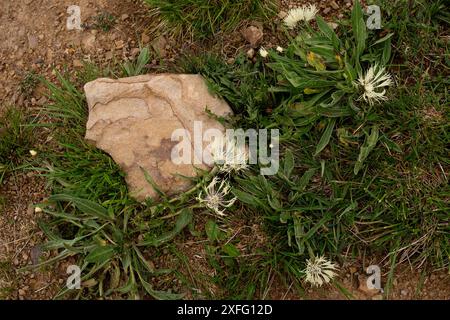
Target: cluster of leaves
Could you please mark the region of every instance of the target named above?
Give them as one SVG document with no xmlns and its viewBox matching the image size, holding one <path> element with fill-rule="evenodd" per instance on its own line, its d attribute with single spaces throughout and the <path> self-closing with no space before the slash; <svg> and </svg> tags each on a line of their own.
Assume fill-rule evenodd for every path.
<svg viewBox="0 0 450 320">
<path fill-rule="evenodd" d="M 274 0 L 243 0 L 239 1 L 229 0 L 174 0 L 170 1 L 160 0 L 144 0 L 150 7 L 156 9 L 162 20 L 163 24 L 171 33 L 176 35 L 183 34 L 189 34 L 199 38 L 209 37 L 220 32 L 230 32 L 245 20 L 266 19 L 274 15 L 276 7 Z"/>
<path fill-rule="evenodd" d="M 40 226 L 49 240 L 43 247 L 44 250 L 58 250 L 58 255 L 32 268 L 41 267 L 72 256 L 77 256 L 82 275 L 81 280 L 82 289 L 76 293 L 77 297 L 115 297 L 126 296 L 132 298 L 140 298 L 144 292 L 156 299 L 180 299 L 183 295 L 154 289 L 149 279 L 173 272 L 169 269 L 156 269 L 151 260 L 157 258 L 157 249 L 171 240 L 185 228 L 192 221 L 192 211 L 186 208 L 172 214 L 177 217 L 173 230 L 164 230 L 164 219 L 160 218 L 163 206 L 144 208 L 136 204 L 125 207 L 119 206 L 113 202 L 106 208 L 99 203 L 65 194 L 54 194 L 44 206 L 44 211 L 54 219 L 49 223 L 40 221 Z M 69 292 L 70 288 L 65 288 L 57 296 L 62 296 Z"/>
<path fill-rule="evenodd" d="M 362 64 L 370 66 L 377 65 L 384 66 L 389 62 L 391 54 L 391 33 L 377 40 L 368 33 L 363 16 L 363 12 L 360 5 L 356 1 L 351 18 L 352 34 L 343 32 L 342 41 L 334 31 L 320 16 L 316 16 L 318 30 L 313 30 L 308 23 L 291 42 L 285 53 L 281 55 L 272 51 L 270 55 L 272 61 L 266 65 L 276 71 L 278 83 L 272 90 L 279 93 L 283 93 L 287 96 L 281 104 L 285 106 L 275 111 L 278 122 L 294 128 L 302 127 L 322 121 L 325 123 L 325 129 L 314 153 L 316 156 L 326 148 L 337 125 L 339 119 L 347 120 L 354 119 L 357 128 L 361 123 L 365 126 L 366 138 L 365 144 L 361 151 L 355 173 L 359 172 L 362 163 L 367 157 L 370 150 L 374 147 L 378 140 L 378 129 L 375 125 L 371 129 L 366 120 L 370 118 L 371 106 L 366 103 L 358 103 L 359 93 L 359 88 L 354 84 L 360 74 L 364 74 Z"/>
</svg>

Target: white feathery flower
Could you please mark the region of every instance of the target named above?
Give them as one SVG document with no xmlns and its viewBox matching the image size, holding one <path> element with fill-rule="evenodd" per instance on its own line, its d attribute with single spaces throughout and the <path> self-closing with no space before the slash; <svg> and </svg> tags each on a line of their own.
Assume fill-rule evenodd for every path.
<svg viewBox="0 0 450 320">
<path fill-rule="evenodd" d="M 37 155 L 37 151 L 33 150 L 29 150 L 30 155 L 33 157 L 35 157 Z"/>
<path fill-rule="evenodd" d="M 315 18 L 315 16 L 318 12 L 318 10 L 314 4 L 311 4 L 297 8 L 291 9 L 288 13 L 284 20 L 284 24 L 290 29 L 294 29 L 299 22 L 302 21 L 309 21 Z"/>
<path fill-rule="evenodd" d="M 227 141 L 224 148 L 222 141 L 218 141 L 218 143 L 214 143 L 212 153 L 214 163 L 218 165 L 220 172 L 227 173 L 237 172 L 248 169 L 248 162 L 249 158 L 248 151 L 245 145 L 243 145 L 234 140 L 232 141 Z"/>
<path fill-rule="evenodd" d="M 281 53 L 285 50 L 280 46 L 277 46 L 276 50 L 277 52 Z"/>
<path fill-rule="evenodd" d="M 268 56 L 269 52 L 263 47 L 261 47 L 259 51 L 259 54 L 264 58 L 266 58 Z"/>
<path fill-rule="evenodd" d="M 369 102 L 371 105 L 375 103 L 387 100 L 387 98 L 385 95 L 387 89 L 379 89 L 390 86 L 393 84 L 392 76 L 388 73 L 384 72 L 385 68 L 383 67 L 379 67 L 377 63 L 373 66 L 371 66 L 365 75 L 359 74 L 358 80 L 354 84 L 356 86 L 360 86 L 364 89 L 364 93 L 359 97 L 359 100 L 363 99 L 365 101 Z"/>
<path fill-rule="evenodd" d="M 304 10 L 304 21 L 308 21 L 313 20 L 318 12 L 318 11 L 317 7 L 313 4 L 309 4 Z"/>
<path fill-rule="evenodd" d="M 230 193 L 230 187 L 228 183 L 224 180 L 219 182 L 219 178 L 214 177 L 210 184 L 201 192 L 197 198 L 199 202 L 206 205 L 206 207 L 214 211 L 218 216 L 224 216 L 225 208 L 231 207 L 238 198 L 234 197 L 228 200 L 226 199 L 228 194 Z M 202 196 L 204 190 L 205 195 L 203 198 Z"/>
<path fill-rule="evenodd" d="M 306 281 L 310 283 L 314 286 L 321 286 L 325 283 L 329 283 L 336 275 L 336 271 L 338 270 L 337 266 L 333 263 L 327 260 L 325 257 L 321 256 L 322 257 L 315 257 L 311 259 L 307 260 L 307 265 L 305 270 L 306 276 Z"/>
</svg>

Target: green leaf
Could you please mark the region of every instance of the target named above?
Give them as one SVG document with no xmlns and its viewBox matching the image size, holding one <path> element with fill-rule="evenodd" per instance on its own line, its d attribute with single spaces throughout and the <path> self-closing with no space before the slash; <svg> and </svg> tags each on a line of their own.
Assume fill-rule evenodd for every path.
<svg viewBox="0 0 450 320">
<path fill-rule="evenodd" d="M 391 57 L 391 39 L 389 38 L 385 43 L 382 54 L 381 59 L 381 65 L 385 65 L 389 64 Z"/>
<path fill-rule="evenodd" d="M 228 256 L 234 258 L 239 256 L 240 255 L 240 251 L 232 244 L 230 243 L 223 245 L 222 249 Z"/>
<path fill-rule="evenodd" d="M 154 290 L 150 283 L 144 280 L 140 273 L 136 271 L 141 282 L 146 292 L 152 296 L 154 298 L 158 300 L 179 300 L 183 298 L 185 294 L 175 294 L 163 291 Z"/>
<path fill-rule="evenodd" d="M 385 136 L 382 136 L 380 139 L 380 140 L 384 145 L 389 152 L 392 150 L 396 152 L 401 153 L 403 152 L 400 146 L 396 143 L 390 139 Z"/>
<path fill-rule="evenodd" d="M 333 44 L 333 46 L 335 50 L 339 50 L 339 40 L 336 34 L 332 28 L 325 22 L 321 16 L 317 15 L 316 17 L 316 21 L 320 30 Z"/>
<path fill-rule="evenodd" d="M 176 221 L 174 229 L 156 238 L 153 238 L 146 240 L 138 245 L 140 246 L 159 246 L 171 240 L 183 230 L 192 220 L 193 214 L 191 209 L 186 208 L 181 211 L 178 217 L 177 221 Z"/>
<path fill-rule="evenodd" d="M 154 268 L 146 259 L 137 246 L 133 245 L 133 249 L 134 249 L 137 256 L 141 261 L 147 271 L 152 274 L 155 273 L 155 269 Z"/>
<path fill-rule="evenodd" d="M 289 211 L 285 211 L 280 214 L 280 222 L 284 224 L 286 224 L 291 217 L 291 213 Z"/>
<path fill-rule="evenodd" d="M 356 44 L 355 61 L 359 65 L 359 59 L 361 55 L 364 51 L 366 46 L 367 35 L 367 31 L 366 26 L 363 15 L 363 11 L 359 1 L 355 1 L 353 10 L 352 11 L 351 21 L 352 23 L 352 28 Z"/>
<path fill-rule="evenodd" d="M 114 221 L 114 218 L 110 216 L 107 209 L 96 203 L 92 201 L 64 194 L 59 194 L 48 197 L 50 201 L 59 202 L 59 201 L 70 202 L 74 204 L 79 210 L 86 214 L 109 221 Z"/>
<path fill-rule="evenodd" d="M 305 250 L 304 239 L 304 228 L 301 219 L 301 217 L 297 215 L 293 215 L 294 225 L 294 229 L 295 239 L 299 250 L 299 254 L 303 254 Z"/>
<path fill-rule="evenodd" d="M 218 225 L 214 221 L 210 220 L 209 219 L 205 226 L 205 230 L 209 240 L 212 241 L 216 241 L 220 239 L 218 239 L 219 233 L 219 229 Z"/>
<path fill-rule="evenodd" d="M 115 252 L 115 246 L 107 245 L 105 246 L 98 246 L 95 248 L 86 256 L 85 261 L 89 263 L 93 263 L 100 264 L 110 259 L 114 256 Z"/>
<path fill-rule="evenodd" d="M 285 154 L 284 162 L 284 166 L 283 170 L 286 177 L 289 178 L 290 178 L 291 175 L 294 168 L 294 158 L 293 154 L 291 150 L 287 150 Z"/>
<path fill-rule="evenodd" d="M 336 119 L 334 118 L 328 120 L 328 124 L 320 140 L 318 146 L 317 144 L 316 150 L 314 156 L 316 156 L 321 152 L 323 151 L 325 147 L 329 144 L 330 139 L 333 132 L 336 121 Z"/>
<path fill-rule="evenodd" d="M 381 38 L 374 42 L 371 46 L 374 46 L 381 43 L 386 41 L 390 39 L 394 34 L 395 33 L 390 33 L 385 36 Z"/>
<path fill-rule="evenodd" d="M 360 150 L 359 156 L 354 168 L 354 174 L 357 175 L 362 167 L 364 162 L 367 158 L 371 151 L 373 150 L 377 143 L 379 138 L 379 130 L 377 126 L 373 126 L 370 136 L 366 137 L 366 139 L 363 145 Z"/>
<path fill-rule="evenodd" d="M 162 198 L 166 198 L 166 197 L 165 193 L 161 190 L 151 176 L 147 171 L 147 170 L 141 167 L 140 168 L 141 170 L 144 174 L 144 176 L 146 180 L 153 188 Z"/>
<path fill-rule="evenodd" d="M 255 197 L 250 194 L 239 190 L 235 189 L 234 188 L 233 193 L 238 199 L 240 201 L 246 204 L 256 206 L 259 204 L 255 201 Z"/>
<path fill-rule="evenodd" d="M 316 168 L 313 168 L 306 171 L 301 178 L 298 184 L 295 188 L 295 190 L 300 191 L 304 191 L 306 187 L 310 181 L 312 177 L 313 177 L 317 170 Z"/>
</svg>

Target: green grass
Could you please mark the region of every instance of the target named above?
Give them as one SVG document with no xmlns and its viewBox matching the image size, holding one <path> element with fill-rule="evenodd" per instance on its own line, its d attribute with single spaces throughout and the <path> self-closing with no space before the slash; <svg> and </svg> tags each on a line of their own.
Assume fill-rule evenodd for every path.
<svg viewBox="0 0 450 320">
<path fill-rule="evenodd" d="M 31 119 L 20 109 L 13 107 L 7 107 L 0 117 L 0 184 L 7 173 L 15 170 L 26 163 L 27 159 L 31 158 L 29 151 L 33 149 L 35 140 L 32 127 L 30 125 Z"/>
<path fill-rule="evenodd" d="M 245 20 L 266 20 L 275 14 L 275 0 L 243 0 L 239 1 L 229 0 L 175 0 L 171 1 L 157 0 L 144 0 L 149 6 L 160 18 L 165 30 L 171 30 L 168 32 L 174 35 L 186 34 L 199 38 L 209 37 L 217 34 L 231 32 Z"/>
</svg>

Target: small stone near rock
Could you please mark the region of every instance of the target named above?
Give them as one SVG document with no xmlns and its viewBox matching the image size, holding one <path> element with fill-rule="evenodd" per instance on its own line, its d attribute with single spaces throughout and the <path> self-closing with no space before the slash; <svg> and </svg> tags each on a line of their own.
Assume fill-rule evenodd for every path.
<svg viewBox="0 0 450 320">
<path fill-rule="evenodd" d="M 130 56 L 134 57 L 138 55 L 140 52 L 140 48 L 132 48 L 130 52 Z"/>
<path fill-rule="evenodd" d="M 47 102 L 47 98 L 44 96 L 43 96 L 37 101 L 37 105 L 42 106 L 46 104 Z"/>
<path fill-rule="evenodd" d="M 252 58 L 253 58 L 255 54 L 255 50 L 252 48 L 248 50 L 247 53 L 247 57 L 251 59 Z"/>
<path fill-rule="evenodd" d="M 254 26 L 250 26 L 242 31 L 242 34 L 246 41 L 253 47 L 254 47 L 258 46 L 262 39 L 264 34 L 262 29 L 259 28 Z"/>
<path fill-rule="evenodd" d="M 125 45 L 124 41 L 122 40 L 118 40 L 114 42 L 115 44 L 115 49 L 120 50 L 118 49 L 122 49 Z"/>
<path fill-rule="evenodd" d="M 336 28 L 337 30 L 338 24 L 333 22 L 329 22 L 328 24 L 331 28 L 335 30 Z"/>
<path fill-rule="evenodd" d="M 330 4 L 333 9 L 338 10 L 339 9 L 339 5 L 333 0 Z"/>
<path fill-rule="evenodd" d="M 91 50 L 95 48 L 96 37 L 95 34 L 89 33 L 83 37 L 81 41 L 82 45 L 82 47 L 86 50 Z"/>
<path fill-rule="evenodd" d="M 77 68 L 80 68 L 84 66 L 82 62 L 80 60 L 76 59 L 73 61 L 73 66 Z"/>
</svg>

